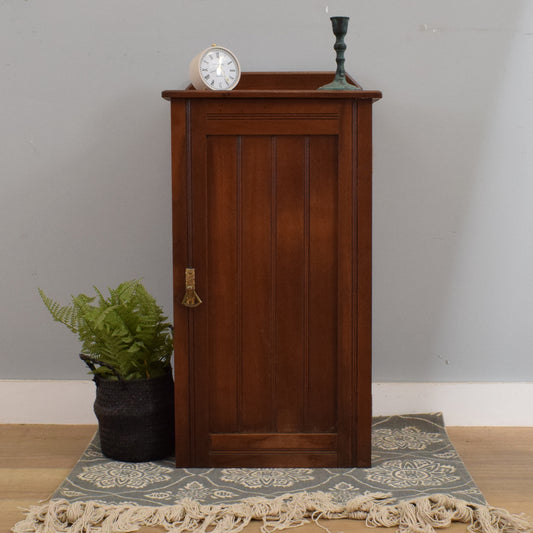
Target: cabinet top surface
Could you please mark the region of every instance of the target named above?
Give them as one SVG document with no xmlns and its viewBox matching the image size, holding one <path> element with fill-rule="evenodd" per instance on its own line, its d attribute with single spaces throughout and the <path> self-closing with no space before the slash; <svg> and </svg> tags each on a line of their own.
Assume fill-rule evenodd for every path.
<svg viewBox="0 0 533 533">
<path fill-rule="evenodd" d="M 316 90 L 320 87 L 332 81 L 334 77 L 335 72 L 243 72 L 239 83 L 233 91 L 202 91 L 196 90 L 190 85 L 184 90 L 167 90 L 162 92 L 162 97 L 168 100 L 196 98 L 328 98 L 376 100 L 382 98 L 382 92 L 375 90 L 364 90 L 347 74 L 346 78 L 349 82 L 357 86 L 359 90 L 338 91 L 324 90 Z"/>
</svg>

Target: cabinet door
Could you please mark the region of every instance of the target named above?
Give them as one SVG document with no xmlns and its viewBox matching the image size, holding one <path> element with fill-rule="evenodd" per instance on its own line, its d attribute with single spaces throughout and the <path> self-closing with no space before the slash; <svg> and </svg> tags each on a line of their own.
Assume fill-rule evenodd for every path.
<svg viewBox="0 0 533 533">
<path fill-rule="evenodd" d="M 357 358 L 354 340 L 356 232 L 354 214 L 354 134 L 352 125 L 357 109 L 353 103 L 316 101 L 305 103 L 270 101 L 235 102 L 217 100 L 192 102 L 189 120 L 191 135 L 189 261 L 196 271 L 197 289 L 204 303 L 191 312 L 190 386 L 192 463 L 199 466 L 313 466 L 330 467 L 354 464 L 357 447 Z"/>
</svg>

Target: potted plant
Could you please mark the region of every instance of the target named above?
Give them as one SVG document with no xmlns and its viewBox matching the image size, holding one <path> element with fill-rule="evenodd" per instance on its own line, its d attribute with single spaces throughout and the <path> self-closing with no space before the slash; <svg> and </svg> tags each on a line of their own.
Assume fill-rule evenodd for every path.
<svg viewBox="0 0 533 533">
<path fill-rule="evenodd" d="M 94 286 L 97 296 L 90 297 L 84 294 L 72 297 L 72 305 L 63 306 L 48 297 L 39 289 L 42 300 L 56 321 L 61 322 L 77 335 L 82 344 L 82 353 L 80 357 L 90 368 L 96 384 L 96 399 L 93 408 L 98 419 L 102 453 L 111 458 L 124 461 L 147 461 L 168 456 L 173 452 L 173 384 L 170 361 L 173 349 L 172 327 L 153 297 L 148 293 L 140 280 L 132 280 L 121 284 L 115 289 L 108 289 L 109 297 L 105 296 Z"/>
</svg>

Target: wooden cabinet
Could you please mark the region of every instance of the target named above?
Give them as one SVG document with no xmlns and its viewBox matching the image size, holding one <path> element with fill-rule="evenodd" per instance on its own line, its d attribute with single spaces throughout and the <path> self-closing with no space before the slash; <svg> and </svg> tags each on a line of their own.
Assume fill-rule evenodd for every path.
<svg viewBox="0 0 533 533">
<path fill-rule="evenodd" d="M 163 96 L 171 102 L 173 182 L 173 238 L 176 418 L 176 464 L 180 466 L 327 467 L 370 466 L 371 386 L 371 103 L 382 95 L 376 91 L 315 91 L 333 78 L 333 73 L 244 73 L 237 90 L 222 93 L 191 90 L 163 92 Z M 195 288 L 204 303 L 193 309 L 181 305 L 185 289 L 185 268 L 195 268 Z"/>
</svg>

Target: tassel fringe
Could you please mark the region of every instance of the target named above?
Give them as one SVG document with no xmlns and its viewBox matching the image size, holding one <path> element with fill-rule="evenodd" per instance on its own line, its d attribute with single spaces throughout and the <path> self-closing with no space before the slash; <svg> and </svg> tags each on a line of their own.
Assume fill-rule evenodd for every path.
<svg viewBox="0 0 533 533">
<path fill-rule="evenodd" d="M 468 530 L 473 533 L 524 533 L 533 531 L 533 524 L 522 515 L 514 515 L 502 509 L 484 505 L 473 504 L 445 495 L 434 495 L 396 503 L 388 494 L 367 494 L 359 496 L 344 504 L 335 503 L 329 495 L 321 492 L 311 493 L 306 492 L 282 496 L 274 499 L 250 498 L 236 504 L 204 505 L 191 500 L 184 500 L 174 506 L 147 507 L 130 505 L 106 504 L 93 501 L 71 503 L 65 500 L 53 500 L 44 505 L 31 507 L 27 512 L 27 517 L 12 528 L 13 533 L 111 533 L 136 531 L 142 527 L 159 526 L 172 533 L 198 532 L 203 533 L 237 533 L 243 529 L 253 520 L 262 521 L 261 532 L 268 533 L 300 526 L 312 520 L 325 530 L 330 531 L 322 524 L 318 524 L 320 519 L 342 519 L 365 520 L 368 527 L 396 527 L 400 533 L 434 533 L 435 529 L 448 527 L 454 522 L 460 522 L 468 525 Z"/>
</svg>

